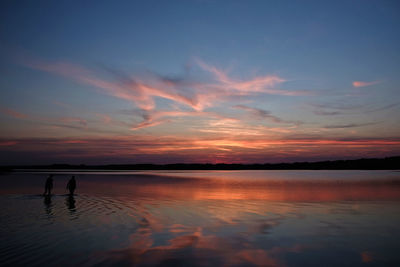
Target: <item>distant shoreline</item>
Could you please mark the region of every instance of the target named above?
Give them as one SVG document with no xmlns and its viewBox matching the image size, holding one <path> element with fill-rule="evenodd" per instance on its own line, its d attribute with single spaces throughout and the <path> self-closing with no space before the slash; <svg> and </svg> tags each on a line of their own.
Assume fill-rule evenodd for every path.
<svg viewBox="0 0 400 267">
<path fill-rule="evenodd" d="M 63 164 L 41 165 L 16 165 L 0 166 L 0 171 L 4 172 L 11 171 L 38 171 L 49 170 L 53 171 L 62 170 L 97 171 L 125 171 L 158 170 L 400 170 L 400 156 L 394 157 L 348 160 L 323 161 L 315 162 L 305 162 L 283 163 L 248 164 L 185 164 L 181 163 L 173 164 L 118 164 L 96 165 L 77 165 Z"/>
</svg>

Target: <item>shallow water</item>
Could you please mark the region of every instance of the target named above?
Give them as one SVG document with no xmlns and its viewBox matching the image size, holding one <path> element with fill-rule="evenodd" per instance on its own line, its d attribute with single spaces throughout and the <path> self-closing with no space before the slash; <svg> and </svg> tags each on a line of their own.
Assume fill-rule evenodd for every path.
<svg viewBox="0 0 400 267">
<path fill-rule="evenodd" d="M 2 204 L 0 212 L 0 266 L 33 265 L 133 266 L 294 266 L 400 266 L 400 172 L 390 171 L 195 171 L 119 172 L 58 172 L 54 178 L 55 187 L 51 198 L 45 198 L 41 196 L 47 172 L 34 173 L 14 173 L 1 175 L 0 199 Z M 71 174 L 76 174 L 78 186 L 75 197 L 66 196 L 65 185 Z"/>
</svg>

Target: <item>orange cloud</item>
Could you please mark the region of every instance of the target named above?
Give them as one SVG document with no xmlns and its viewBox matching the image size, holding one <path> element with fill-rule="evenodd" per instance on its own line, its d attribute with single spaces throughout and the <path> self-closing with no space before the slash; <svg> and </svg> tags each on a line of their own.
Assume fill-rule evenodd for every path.
<svg viewBox="0 0 400 267">
<path fill-rule="evenodd" d="M 200 117 L 217 118 L 223 120 L 237 121 L 236 119 L 225 117 L 216 113 L 211 112 L 197 111 L 192 111 L 170 110 L 172 111 L 164 110 L 159 111 L 148 111 L 144 114 L 144 120 L 140 123 L 130 129 L 136 130 L 142 128 L 150 127 L 158 125 L 164 123 L 173 121 L 170 119 L 164 119 L 164 118 L 187 117 Z"/>
<path fill-rule="evenodd" d="M 73 79 L 79 82 L 91 85 L 104 90 L 104 92 L 118 98 L 124 99 L 133 102 L 141 108 L 149 111 L 155 107 L 155 103 L 153 97 L 160 97 L 172 100 L 176 102 L 190 106 L 195 109 L 199 109 L 197 105 L 196 100 L 185 96 L 174 87 L 167 83 L 159 84 L 164 87 L 155 87 L 133 78 L 123 80 L 123 81 L 112 82 L 97 78 L 95 74 L 83 67 L 68 63 L 58 62 L 50 63 L 38 60 L 32 60 L 26 61 L 23 64 L 31 68 L 53 73 Z"/>
<path fill-rule="evenodd" d="M 146 120 L 140 123 L 135 126 L 132 127 L 131 130 L 136 130 L 144 128 L 156 126 L 163 123 L 170 121 L 171 120 L 162 120 L 154 121 Z"/>
<path fill-rule="evenodd" d="M 357 87 L 362 87 L 374 85 L 380 83 L 380 81 L 373 81 L 369 82 L 361 81 L 355 81 L 352 83 L 353 87 L 359 88 Z"/>
<path fill-rule="evenodd" d="M 274 89 L 273 87 L 280 83 L 287 81 L 280 77 L 275 75 L 271 75 L 259 76 L 249 80 L 243 81 L 233 79 L 227 76 L 225 72 L 207 64 L 199 59 L 195 60 L 199 66 L 204 70 L 209 72 L 214 75 L 219 84 L 213 86 L 221 90 L 228 91 L 232 94 L 237 93 L 241 95 L 258 92 L 277 95 L 287 95 L 291 96 L 302 95 L 306 95 L 311 94 L 307 91 L 295 91 Z"/>
<path fill-rule="evenodd" d="M 134 103 L 139 107 L 145 110 L 151 110 L 155 108 L 155 104 L 154 97 L 159 97 L 171 100 L 191 107 L 194 109 L 198 110 L 199 108 L 195 100 L 184 96 L 179 93 L 175 88 L 167 87 L 167 86 L 158 88 L 147 84 L 138 80 L 133 80 L 129 82 L 122 83 L 117 83 L 105 81 L 101 79 L 92 77 L 86 77 L 80 81 L 82 81 L 86 83 L 105 90 L 104 92 L 118 98 L 124 99 L 130 101 Z"/>
<path fill-rule="evenodd" d="M 85 159 L 97 159 L 113 157 L 113 159 L 152 159 L 151 162 L 210 162 L 214 163 L 219 162 L 231 163 L 238 162 L 244 163 L 259 162 L 281 162 L 290 159 L 308 159 L 312 158 L 319 159 L 326 157 L 376 157 L 388 155 L 388 151 L 400 153 L 400 139 L 362 139 L 346 140 L 324 139 L 270 139 L 262 136 L 244 137 L 239 135 L 214 137 L 205 136 L 199 137 L 155 137 L 151 135 L 136 135 L 134 136 L 115 136 L 107 138 L 83 138 L 79 139 L 59 138 L 40 138 L 2 139 L 0 142 L 6 144 L 15 144 L 13 149 L 17 151 L 34 152 L 40 150 L 42 156 L 49 152 L 53 161 L 55 154 L 62 158 L 76 158 L 85 163 Z"/>
<path fill-rule="evenodd" d="M 216 77 L 216 82 L 212 83 L 202 82 L 187 82 L 184 85 L 167 79 L 157 79 L 146 77 L 147 81 L 136 77 L 125 77 L 122 79 L 115 74 L 117 81 L 110 81 L 100 78 L 91 71 L 83 67 L 72 64 L 61 62 L 57 62 L 51 63 L 38 60 L 32 60 L 22 63 L 26 66 L 44 71 L 58 74 L 95 87 L 102 89 L 104 93 L 133 102 L 140 108 L 146 110 L 153 110 L 155 107 L 155 97 L 167 99 L 188 106 L 197 111 L 201 111 L 206 107 L 212 106 L 215 102 L 223 100 L 228 97 L 238 95 L 248 95 L 256 93 L 262 93 L 293 96 L 309 94 L 309 92 L 303 91 L 295 91 L 275 89 L 274 86 L 285 81 L 285 80 L 275 75 L 268 75 L 256 77 L 252 79 L 243 81 L 232 79 L 224 72 L 199 60 L 196 61 L 200 67 Z"/>
</svg>

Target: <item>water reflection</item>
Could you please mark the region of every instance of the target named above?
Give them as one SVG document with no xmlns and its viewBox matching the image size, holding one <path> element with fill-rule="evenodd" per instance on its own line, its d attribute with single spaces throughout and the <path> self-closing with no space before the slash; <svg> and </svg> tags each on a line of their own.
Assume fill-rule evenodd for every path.
<svg viewBox="0 0 400 267">
<path fill-rule="evenodd" d="M 42 203 L 41 197 L 18 197 L 0 196 L 4 209 L 0 211 L 0 234 L 8 241 L 0 245 L 1 256 L 7 265 L 21 265 L 25 263 L 40 265 L 56 262 L 60 265 L 108 266 L 112 265 L 141 266 L 324 266 L 400 265 L 400 256 L 397 252 L 400 235 L 400 180 L 383 178 L 360 180 L 349 179 L 346 175 L 337 180 L 311 179 L 278 179 L 271 177 L 256 180 L 157 176 L 153 175 L 88 175 L 79 177 L 79 196 L 56 195 L 45 198 Z M 43 204 L 47 214 L 53 216 L 50 223 L 39 215 L 43 215 Z M 62 187 L 53 189 L 54 194 L 66 189 Z M 58 180 L 67 179 L 71 176 L 58 175 Z M 50 260 L 43 255 L 54 255 Z"/>
<path fill-rule="evenodd" d="M 294 252 L 298 253 L 302 251 L 302 246 L 284 247 L 275 247 L 268 249 L 252 248 L 248 242 L 241 243 L 239 240 L 233 240 L 229 238 L 223 238 L 212 235 L 204 235 L 201 230 L 188 235 L 184 235 L 170 239 L 166 245 L 152 246 L 155 241 L 148 238 L 133 244 L 131 248 L 110 251 L 95 255 L 93 261 L 100 265 L 120 265 L 129 264 L 137 266 L 284 266 L 284 263 L 279 259 L 279 255 L 288 252 Z"/>
<path fill-rule="evenodd" d="M 373 231 L 381 232 L 385 221 L 379 221 L 379 208 L 382 204 L 386 210 L 400 211 L 398 205 L 400 198 L 400 183 L 395 180 L 380 179 L 364 181 L 335 181 L 313 180 L 287 181 L 283 180 L 247 181 L 211 179 L 179 179 L 153 183 L 149 180 L 133 183 L 113 184 L 113 190 L 123 197 L 122 203 L 127 206 L 134 202 L 138 203 L 139 207 L 134 207 L 137 218 L 138 229 L 129 236 L 130 245 L 121 249 L 114 249 L 92 254 L 89 263 L 101 265 L 125 265 L 146 266 L 150 265 L 181 266 L 318 266 L 323 262 L 333 266 L 345 263 L 354 266 L 375 262 L 367 251 L 373 246 L 375 254 L 385 254 L 395 262 L 400 259 L 389 255 L 381 248 L 390 247 L 386 238 L 374 236 Z M 99 191 L 110 187 L 107 182 L 96 182 Z M 400 222 L 400 216 L 395 216 L 389 224 L 394 228 L 394 221 Z M 95 188 L 90 182 L 84 186 Z M 371 239 L 375 239 L 373 245 L 367 243 Z M 352 243 L 347 240 L 350 235 L 353 239 Z"/>
<path fill-rule="evenodd" d="M 362 181 L 326 181 L 322 180 L 310 181 L 305 180 L 301 181 L 270 180 L 260 181 L 247 181 L 208 179 L 191 179 L 181 178 L 152 181 L 150 178 L 146 180 L 139 177 L 132 177 L 132 179 L 123 179 L 119 180 L 115 178 L 113 181 L 98 181 L 86 180 L 81 182 L 81 186 L 82 190 L 89 191 L 94 194 L 117 195 L 123 195 L 139 197 L 148 197 L 154 199 L 165 199 L 212 200 L 250 200 L 248 199 L 271 201 L 310 202 L 340 201 L 347 200 L 393 200 L 400 199 L 400 180 L 389 180 L 381 179 Z"/>
<path fill-rule="evenodd" d="M 45 207 L 45 211 L 47 215 L 53 215 L 52 210 L 52 195 L 44 195 L 44 199 L 43 202 Z"/>
<path fill-rule="evenodd" d="M 65 203 L 70 212 L 76 212 L 75 201 L 74 196 L 72 195 L 68 195 L 65 200 Z"/>
</svg>

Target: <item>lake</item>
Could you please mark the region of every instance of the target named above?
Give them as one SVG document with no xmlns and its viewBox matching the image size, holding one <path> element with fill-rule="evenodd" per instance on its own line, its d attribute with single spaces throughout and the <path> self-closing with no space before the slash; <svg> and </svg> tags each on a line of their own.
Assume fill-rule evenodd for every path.
<svg viewBox="0 0 400 267">
<path fill-rule="evenodd" d="M 43 171 L 36 172 L 1 173 L 0 199 L 2 204 L 0 211 L 0 265 L 5 266 L 27 265 L 32 266 L 54 265 L 67 266 L 244 266 L 400 266 L 400 172 L 396 171 L 182 171 L 83 172 L 79 171 Z M 50 173 L 54 174 L 54 188 L 52 197 L 42 197 L 45 180 Z M 67 196 L 66 185 L 71 175 L 76 175 L 77 189 L 74 196 Z"/>
</svg>

